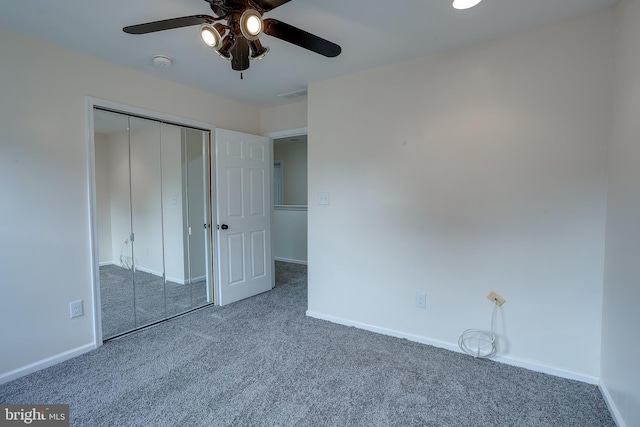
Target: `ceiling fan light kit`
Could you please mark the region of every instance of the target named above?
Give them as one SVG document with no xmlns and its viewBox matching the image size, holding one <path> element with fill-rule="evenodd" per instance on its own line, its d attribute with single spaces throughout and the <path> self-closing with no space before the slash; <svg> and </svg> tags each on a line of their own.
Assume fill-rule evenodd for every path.
<svg viewBox="0 0 640 427">
<path fill-rule="evenodd" d="M 231 60 L 232 58 L 230 51 L 234 47 L 236 42 L 235 34 L 231 33 L 227 35 L 222 39 L 221 45 L 216 51 L 220 56 L 227 60 Z"/>
<path fill-rule="evenodd" d="M 222 24 L 217 23 L 213 25 L 209 24 L 202 24 L 200 28 L 200 34 L 201 38 L 205 45 L 214 49 L 217 50 L 222 46 L 222 42 L 223 36 L 226 30 Z"/>
<path fill-rule="evenodd" d="M 270 49 L 271 48 L 262 46 L 259 40 L 255 40 L 253 41 L 249 41 L 249 45 L 251 49 L 252 52 L 250 58 L 252 60 L 258 60 L 263 59 L 270 50 Z"/>
<path fill-rule="evenodd" d="M 248 40 L 253 41 L 257 40 L 263 31 L 263 23 L 262 16 L 256 10 L 252 9 L 247 9 L 242 14 L 239 22 L 242 35 Z"/>
<path fill-rule="evenodd" d="M 263 46 L 259 39 L 263 33 L 327 57 L 337 57 L 341 52 L 341 47 L 334 43 L 273 18 L 263 19 L 264 13 L 268 12 L 290 1 L 291 0 L 205 0 L 217 16 L 203 15 L 194 15 L 151 22 L 124 27 L 123 31 L 129 34 L 140 35 L 177 28 L 199 25 L 200 38 L 206 46 L 212 48 L 222 57 L 231 61 L 232 69 L 238 71 L 243 71 L 249 68 L 249 60 L 260 60 L 270 51 L 269 47 Z M 225 25 L 217 21 L 226 21 Z"/>
</svg>

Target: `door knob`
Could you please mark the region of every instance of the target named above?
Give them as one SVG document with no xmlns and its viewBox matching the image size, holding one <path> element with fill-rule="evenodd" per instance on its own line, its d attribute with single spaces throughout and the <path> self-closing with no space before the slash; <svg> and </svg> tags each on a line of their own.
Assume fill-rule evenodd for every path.
<svg viewBox="0 0 640 427">
<path fill-rule="evenodd" d="M 230 227 L 226 224 L 223 224 L 219 227 L 223 230 L 226 230 Z"/>
</svg>

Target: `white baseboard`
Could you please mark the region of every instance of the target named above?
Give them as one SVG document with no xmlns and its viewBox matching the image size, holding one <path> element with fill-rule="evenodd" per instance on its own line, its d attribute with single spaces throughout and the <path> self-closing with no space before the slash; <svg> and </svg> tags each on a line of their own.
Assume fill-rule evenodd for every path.
<svg viewBox="0 0 640 427">
<path fill-rule="evenodd" d="M 166 275 L 165 280 L 168 282 L 176 283 L 182 285 L 184 285 L 186 282 L 187 281 L 183 278 L 178 278 L 167 276 Z"/>
<path fill-rule="evenodd" d="M 144 272 L 158 277 L 163 277 L 163 273 L 160 271 L 153 270 L 148 268 L 135 265 L 134 268 L 137 272 L 138 271 Z"/>
<path fill-rule="evenodd" d="M 185 278 L 180 279 L 168 276 L 165 277 L 166 281 L 169 282 L 176 283 L 182 285 L 188 284 L 188 280 L 184 279 Z M 192 278 L 192 282 L 197 282 L 204 281 L 206 280 L 206 276 L 198 276 L 200 277 L 196 277 Z"/>
<path fill-rule="evenodd" d="M 524 368 L 530 370 L 547 374 L 567 379 L 574 380 L 590 384 L 597 385 L 599 382 L 599 377 L 583 373 L 577 372 L 555 367 L 538 362 L 518 358 L 507 356 L 503 356 L 497 355 L 491 359 L 508 365 Z"/>
<path fill-rule="evenodd" d="M 618 427 L 627 427 L 606 385 L 601 381 L 599 386 L 604 399 L 611 414 Z"/>
<path fill-rule="evenodd" d="M 361 329 L 394 337 L 406 339 L 415 342 L 441 348 L 459 353 L 463 353 L 457 344 L 432 339 L 421 336 L 411 334 L 346 319 L 323 314 L 307 310 L 306 315 L 317 319 L 324 320 L 343 325 L 355 327 Z M 583 382 L 591 384 L 598 384 L 599 378 L 594 376 L 545 365 L 540 363 L 506 356 L 496 356 L 490 359 L 498 362 L 564 378 Z"/>
<path fill-rule="evenodd" d="M 136 266 L 135 269 L 143 272 L 151 274 L 158 277 L 163 277 L 162 273 L 157 271 L 138 266 Z M 166 280 L 174 283 L 183 284 L 183 285 L 187 283 L 187 280 L 183 279 L 174 278 L 167 275 Z M 124 268 L 120 265 L 112 261 L 104 262 L 99 263 L 99 267 L 110 265 L 115 265 L 119 267 Z M 206 276 L 199 276 L 201 277 L 196 277 L 191 280 L 195 282 L 201 281 L 206 279 Z M 288 262 L 293 262 L 292 260 Z"/>
<path fill-rule="evenodd" d="M 299 260 L 286 258 L 278 257 L 274 257 L 274 260 L 277 261 L 285 262 L 290 263 L 305 265 L 307 265 L 307 261 L 305 260 Z"/>
<path fill-rule="evenodd" d="M 15 370 L 0 374 L 0 385 L 29 374 L 49 367 L 65 361 L 72 358 L 96 349 L 97 347 L 94 342 L 59 354 L 24 366 Z"/>
<path fill-rule="evenodd" d="M 431 339 L 416 335 L 401 332 L 390 329 L 367 324 L 342 318 L 321 314 L 307 310 L 306 315 L 317 319 L 324 320 L 342 325 L 355 327 L 361 329 L 393 337 L 406 339 L 411 341 L 429 345 L 436 347 L 458 352 L 462 352 L 457 345 L 441 341 Z"/>
</svg>

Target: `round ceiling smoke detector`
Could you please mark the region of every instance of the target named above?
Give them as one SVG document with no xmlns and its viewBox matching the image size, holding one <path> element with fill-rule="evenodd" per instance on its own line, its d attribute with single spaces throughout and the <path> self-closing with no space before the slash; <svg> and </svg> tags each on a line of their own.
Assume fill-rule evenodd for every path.
<svg viewBox="0 0 640 427">
<path fill-rule="evenodd" d="M 158 67 L 163 68 L 169 67 L 172 63 L 172 59 L 170 57 L 163 55 L 156 55 L 154 56 L 153 57 L 153 61 L 154 65 Z"/>
</svg>

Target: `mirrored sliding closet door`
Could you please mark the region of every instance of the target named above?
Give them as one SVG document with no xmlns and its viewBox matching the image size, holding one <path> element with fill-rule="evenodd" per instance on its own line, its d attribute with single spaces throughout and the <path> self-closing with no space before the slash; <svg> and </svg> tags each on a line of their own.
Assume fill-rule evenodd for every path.
<svg viewBox="0 0 640 427">
<path fill-rule="evenodd" d="M 94 109 L 95 150 L 96 208 L 98 229 L 99 271 L 103 339 L 108 339 L 211 303 L 213 296 L 210 215 L 209 132 L 98 109 Z"/>
</svg>

